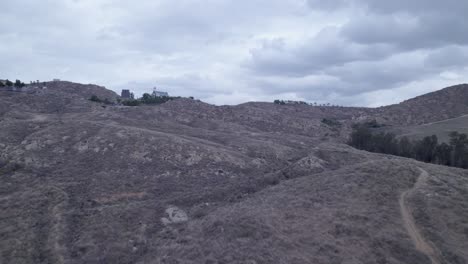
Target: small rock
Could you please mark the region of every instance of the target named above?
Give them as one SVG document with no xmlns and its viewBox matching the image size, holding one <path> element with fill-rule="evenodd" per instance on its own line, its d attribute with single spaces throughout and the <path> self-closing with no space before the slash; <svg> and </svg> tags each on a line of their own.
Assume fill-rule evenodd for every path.
<svg viewBox="0 0 468 264">
<path fill-rule="evenodd" d="M 172 207 L 167 208 L 165 212 L 167 213 L 168 217 L 162 218 L 161 220 L 165 225 L 170 224 L 182 223 L 188 221 L 188 217 L 186 213 L 181 209 L 177 207 L 174 206 L 170 206 Z"/>
</svg>

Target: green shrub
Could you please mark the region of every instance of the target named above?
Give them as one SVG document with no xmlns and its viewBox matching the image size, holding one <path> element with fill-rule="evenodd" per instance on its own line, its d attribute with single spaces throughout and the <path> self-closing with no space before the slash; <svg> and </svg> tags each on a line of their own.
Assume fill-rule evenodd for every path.
<svg viewBox="0 0 468 264">
<path fill-rule="evenodd" d="M 369 128 L 380 128 L 385 126 L 385 124 L 381 124 L 379 123 L 374 119 L 375 120 L 365 122 L 364 125 Z"/>
<path fill-rule="evenodd" d="M 140 101 L 138 100 L 126 100 L 122 102 L 123 105 L 128 106 L 136 106 L 140 105 Z"/>
<path fill-rule="evenodd" d="M 334 119 L 323 118 L 321 122 L 327 125 L 328 126 L 337 128 L 335 127 L 341 127 L 342 125 L 338 120 Z"/>
<path fill-rule="evenodd" d="M 110 100 L 106 98 L 103 100 L 98 97 L 99 96 L 93 95 L 88 99 L 93 102 L 102 103 L 108 105 L 113 104 Z"/>
<path fill-rule="evenodd" d="M 95 102 L 99 102 L 100 104 L 101 101 L 98 96 L 94 95 L 93 95 L 88 99 L 91 101 Z"/>
<path fill-rule="evenodd" d="M 139 99 L 139 101 L 143 104 L 147 104 L 152 105 L 156 104 L 160 104 L 176 99 L 181 97 L 170 97 L 168 96 L 158 97 L 147 94 L 144 94 L 142 98 Z"/>
</svg>

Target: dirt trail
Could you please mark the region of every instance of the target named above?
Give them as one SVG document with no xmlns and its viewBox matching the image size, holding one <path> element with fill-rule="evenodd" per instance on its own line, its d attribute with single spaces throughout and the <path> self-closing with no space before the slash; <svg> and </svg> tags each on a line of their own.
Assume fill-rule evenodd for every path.
<svg viewBox="0 0 468 264">
<path fill-rule="evenodd" d="M 404 222 L 404 225 L 407 231 L 415 245 L 418 250 L 428 256 L 431 260 L 432 264 L 440 264 L 436 251 L 423 236 L 422 236 L 417 227 L 413 217 L 411 208 L 407 204 L 405 200 L 411 194 L 416 190 L 426 183 L 429 176 L 428 172 L 420 168 L 421 173 L 417 181 L 414 186 L 410 189 L 404 192 L 400 196 L 399 201 L 401 214 Z"/>
<path fill-rule="evenodd" d="M 460 119 L 466 117 L 468 117 L 468 115 L 463 115 L 461 116 L 460 116 L 452 118 L 447 119 L 434 122 L 427 123 L 425 124 L 420 125 L 422 126 L 427 126 L 435 124 L 442 123 L 452 120 Z"/>
</svg>

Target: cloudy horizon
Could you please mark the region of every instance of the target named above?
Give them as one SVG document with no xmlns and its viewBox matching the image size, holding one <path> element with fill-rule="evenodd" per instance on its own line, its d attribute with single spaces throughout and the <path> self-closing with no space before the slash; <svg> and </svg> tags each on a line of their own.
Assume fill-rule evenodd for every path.
<svg viewBox="0 0 468 264">
<path fill-rule="evenodd" d="M 24 81 L 60 79 L 102 85 L 119 93 L 121 89 L 132 89 L 138 96 L 155 86 L 173 95 L 192 96 L 212 104 L 237 104 L 249 101 L 270 101 L 282 99 L 355 106 L 380 106 L 394 103 L 448 86 L 468 82 L 468 20 L 465 13 L 468 8 L 468 2 L 455 0 L 374 1 L 370 0 L 269 0 L 234 1 L 230 0 L 182 0 L 177 2 L 166 0 L 143 0 L 136 2 L 121 0 L 7 0 L 1 3 L 3 11 L 0 21 L 0 55 L 3 61 L 0 67 L 0 78 L 19 79 Z"/>
</svg>

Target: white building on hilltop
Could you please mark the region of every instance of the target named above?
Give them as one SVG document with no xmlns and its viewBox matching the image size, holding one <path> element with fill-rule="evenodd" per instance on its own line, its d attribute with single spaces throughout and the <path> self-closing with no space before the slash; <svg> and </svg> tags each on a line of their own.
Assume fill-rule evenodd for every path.
<svg viewBox="0 0 468 264">
<path fill-rule="evenodd" d="M 157 88 L 155 87 L 154 86 L 152 95 L 155 97 L 169 97 L 169 94 L 167 92 L 157 91 Z"/>
</svg>

